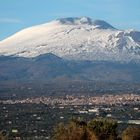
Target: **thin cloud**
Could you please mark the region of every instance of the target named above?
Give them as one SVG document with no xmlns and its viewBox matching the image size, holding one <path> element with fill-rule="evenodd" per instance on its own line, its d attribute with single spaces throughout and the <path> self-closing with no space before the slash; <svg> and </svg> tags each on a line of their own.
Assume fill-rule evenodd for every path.
<svg viewBox="0 0 140 140">
<path fill-rule="evenodd" d="M 0 23 L 22 23 L 22 21 L 18 19 L 10 18 L 0 18 Z"/>
<path fill-rule="evenodd" d="M 71 16 L 77 14 L 75 13 L 69 13 L 63 12 L 65 13 L 53 13 L 49 14 L 49 16 L 54 17 L 65 17 L 68 16 L 66 17 Z"/>
</svg>

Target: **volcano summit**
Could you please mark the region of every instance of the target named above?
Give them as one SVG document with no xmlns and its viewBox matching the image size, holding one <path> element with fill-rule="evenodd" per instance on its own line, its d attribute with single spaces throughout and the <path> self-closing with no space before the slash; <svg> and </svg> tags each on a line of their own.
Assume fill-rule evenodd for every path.
<svg viewBox="0 0 140 140">
<path fill-rule="evenodd" d="M 93 21 L 93 20 L 87 17 L 82 17 L 80 18 L 61 18 L 45 24 L 32 27 L 23 30 L 4 40 L 0 42 L 0 54 L 4 56 L 8 56 L 12 55 L 13 56 L 24 57 L 29 58 L 38 56 L 47 53 L 51 53 L 60 57 L 71 60 L 71 59 L 76 60 L 87 60 L 110 61 L 125 61 L 127 62 L 135 60 L 140 61 L 140 32 L 133 30 L 121 30 L 117 29 L 111 25 L 106 22 L 101 20 L 97 20 Z"/>
</svg>

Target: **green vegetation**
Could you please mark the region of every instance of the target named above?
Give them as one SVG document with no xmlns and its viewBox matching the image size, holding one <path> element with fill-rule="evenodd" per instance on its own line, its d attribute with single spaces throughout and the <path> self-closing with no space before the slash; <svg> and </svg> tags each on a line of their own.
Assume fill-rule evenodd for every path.
<svg viewBox="0 0 140 140">
<path fill-rule="evenodd" d="M 125 130 L 124 131 L 122 134 L 122 138 L 119 138 L 117 134 L 117 121 L 110 119 L 102 119 L 98 118 L 100 119 L 94 119 L 88 122 L 76 120 L 75 119 L 70 121 L 69 123 L 64 125 L 63 123 L 60 124 L 55 128 L 53 138 L 52 136 L 52 140 L 140 140 L 140 128 L 130 128 L 130 127 Z"/>
<path fill-rule="evenodd" d="M 65 124 L 60 124 L 56 127 L 54 135 L 53 140 L 97 140 L 95 135 L 92 133 L 91 132 L 84 123 L 84 125 L 83 126 L 82 122 L 78 122 L 78 123 L 73 121 L 71 122 L 65 126 L 63 125 Z"/>
<path fill-rule="evenodd" d="M 117 129 L 117 122 L 111 119 L 93 119 L 95 120 L 91 120 L 88 124 L 88 126 L 93 133 L 97 136 L 98 140 L 104 140 L 102 139 L 107 140 L 112 140 L 116 139 L 117 135 L 116 131 Z"/>
</svg>

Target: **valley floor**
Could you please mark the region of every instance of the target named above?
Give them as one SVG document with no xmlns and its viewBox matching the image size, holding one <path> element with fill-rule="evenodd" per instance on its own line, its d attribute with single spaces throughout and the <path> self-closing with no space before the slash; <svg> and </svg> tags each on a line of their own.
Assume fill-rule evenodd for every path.
<svg viewBox="0 0 140 140">
<path fill-rule="evenodd" d="M 20 138 L 24 140 L 33 139 L 41 140 L 50 139 L 52 135 L 54 128 L 58 123 L 62 122 L 66 123 L 73 118 L 81 118 L 86 121 L 96 118 L 100 117 L 105 118 L 111 118 L 116 119 L 119 125 L 118 131 L 119 135 L 128 125 L 135 126 L 140 125 L 140 96 L 133 94 L 125 95 L 112 95 L 92 96 L 94 97 L 88 96 L 72 96 L 54 97 L 27 98 L 26 99 L 18 100 L 13 99 L 7 100 L 1 100 L 0 105 L 0 131 L 7 133 L 8 137 L 12 139 L 16 137 Z M 89 102 L 89 100 L 93 101 L 95 102 Z M 102 104 L 101 101 L 105 101 Z"/>
</svg>

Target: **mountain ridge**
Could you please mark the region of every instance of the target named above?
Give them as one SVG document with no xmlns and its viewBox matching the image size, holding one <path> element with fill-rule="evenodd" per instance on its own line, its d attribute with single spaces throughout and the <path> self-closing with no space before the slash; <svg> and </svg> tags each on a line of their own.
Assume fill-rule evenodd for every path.
<svg viewBox="0 0 140 140">
<path fill-rule="evenodd" d="M 77 80 L 84 81 L 113 82 L 125 82 L 123 83 L 135 82 L 140 83 L 140 78 L 139 80 L 140 75 L 139 68 L 140 70 L 140 65 L 136 63 L 132 62 L 126 63 L 98 61 L 87 61 L 83 60 L 79 61 L 71 60 L 66 60 L 56 56 L 52 54 L 44 54 L 46 55 L 42 55 L 32 58 L 16 57 L 2 56 L 0 58 L 0 81 L 4 81 L 7 82 L 12 80 L 15 81 L 21 82 L 28 81 L 48 81 L 50 80 L 55 81 L 53 80 L 59 81 L 63 80 L 70 81 Z"/>
</svg>

